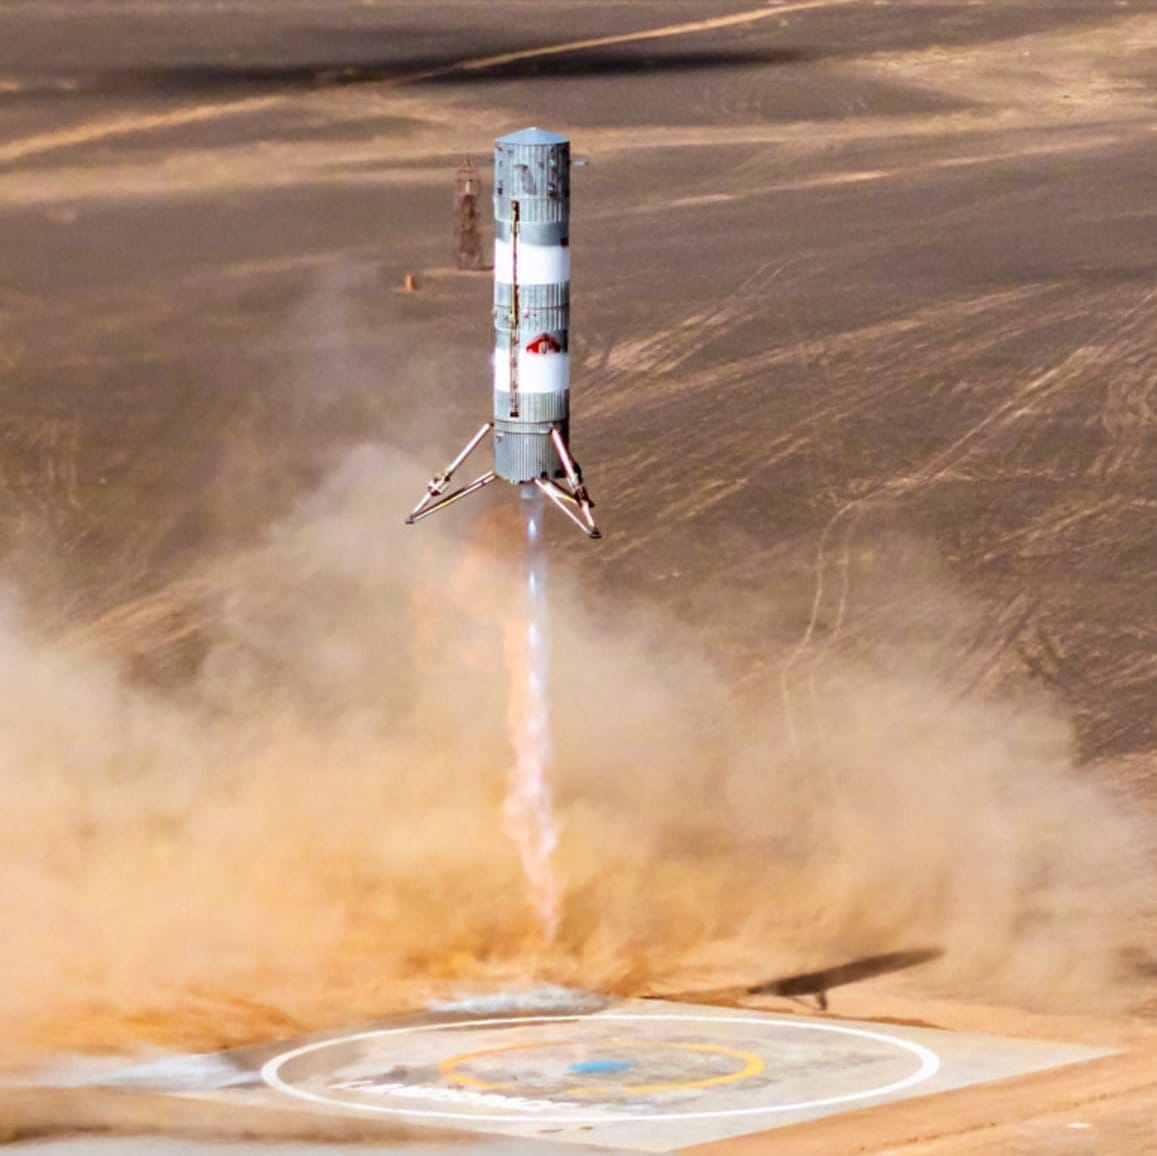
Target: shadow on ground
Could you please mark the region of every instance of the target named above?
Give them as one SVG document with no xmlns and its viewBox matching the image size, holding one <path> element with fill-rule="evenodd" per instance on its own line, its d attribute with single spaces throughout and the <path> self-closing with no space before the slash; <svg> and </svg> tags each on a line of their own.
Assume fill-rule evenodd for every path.
<svg viewBox="0 0 1157 1156">
<path fill-rule="evenodd" d="M 817 54 L 802 50 L 649 52 L 590 50 L 494 63 L 480 68 L 456 54 L 361 62 L 333 60 L 304 63 L 259 65 L 201 64 L 31 78 L 24 86 L 1 95 L 3 100 L 66 99 L 77 96 L 197 96 L 270 93 L 341 88 L 403 80 L 430 85 L 462 85 L 574 76 L 612 78 L 642 73 L 657 74 L 792 65 L 817 59 Z"/>
<path fill-rule="evenodd" d="M 710 1002 L 732 1000 L 746 996 L 779 996 L 789 998 L 815 996 L 822 1011 L 827 1009 L 827 993 L 832 989 L 904 970 L 939 959 L 945 954 L 942 948 L 922 948 L 865 956 L 825 969 L 779 977 L 743 988 L 730 987 L 697 992 L 665 993 L 661 998 L 682 1002 Z"/>
</svg>

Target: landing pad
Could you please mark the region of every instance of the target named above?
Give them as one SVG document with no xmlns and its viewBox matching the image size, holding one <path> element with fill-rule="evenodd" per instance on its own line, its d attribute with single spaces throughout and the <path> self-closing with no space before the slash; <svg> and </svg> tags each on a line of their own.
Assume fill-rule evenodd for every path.
<svg viewBox="0 0 1157 1156">
<path fill-rule="evenodd" d="M 670 1151 L 852 1110 L 1112 1055 L 1108 1049 L 967 1035 L 936 1030 L 648 1001 L 629 1001 L 593 1013 L 449 1019 L 382 1028 L 309 1042 L 280 1051 L 262 1065 L 261 1080 L 280 1095 L 330 1110 L 399 1117 L 457 1129 L 641 1151 Z"/>
</svg>

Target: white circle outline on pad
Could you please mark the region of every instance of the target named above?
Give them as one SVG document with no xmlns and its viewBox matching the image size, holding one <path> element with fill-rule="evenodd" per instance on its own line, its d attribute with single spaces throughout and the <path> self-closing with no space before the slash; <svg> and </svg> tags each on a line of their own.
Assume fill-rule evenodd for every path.
<svg viewBox="0 0 1157 1156">
<path fill-rule="evenodd" d="M 880 1032 L 825 1023 L 791 1021 L 783 1018 L 609 1013 L 590 1016 L 564 1015 L 467 1020 L 369 1031 L 311 1043 L 273 1057 L 261 1068 L 260 1077 L 269 1087 L 288 1096 L 318 1104 L 380 1114 L 440 1120 L 545 1125 L 704 1120 L 803 1111 L 841 1106 L 905 1091 L 931 1078 L 941 1068 L 938 1055 L 922 1045 Z M 878 1087 L 835 1096 L 821 1097 L 789 1104 L 671 1113 L 609 1113 L 595 1108 L 586 1114 L 533 1115 L 495 1114 L 390 1106 L 353 1101 L 295 1087 L 280 1076 L 284 1065 L 303 1056 L 367 1040 L 459 1029 L 584 1022 L 596 1023 L 617 1022 L 736 1025 L 829 1033 L 874 1041 L 905 1052 L 919 1060 L 917 1070 L 903 1078 Z M 517 1103 L 511 1103 L 511 1114 L 518 1111 Z"/>
</svg>

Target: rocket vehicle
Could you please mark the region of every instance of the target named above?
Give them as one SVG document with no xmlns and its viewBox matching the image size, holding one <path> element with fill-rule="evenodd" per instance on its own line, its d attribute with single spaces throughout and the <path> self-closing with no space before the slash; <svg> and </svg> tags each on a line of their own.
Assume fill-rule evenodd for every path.
<svg viewBox="0 0 1157 1156">
<path fill-rule="evenodd" d="M 569 248 L 570 144 L 567 138 L 535 127 L 496 139 L 494 157 L 494 314 L 495 338 L 492 417 L 472 437 L 453 460 L 427 484 L 426 494 L 405 520 L 411 525 L 500 479 L 519 487 L 535 486 L 590 539 L 600 538 L 582 473 L 569 448 Z M 456 473 L 489 435 L 493 445 L 493 468 L 456 489 L 450 489 Z"/>
</svg>

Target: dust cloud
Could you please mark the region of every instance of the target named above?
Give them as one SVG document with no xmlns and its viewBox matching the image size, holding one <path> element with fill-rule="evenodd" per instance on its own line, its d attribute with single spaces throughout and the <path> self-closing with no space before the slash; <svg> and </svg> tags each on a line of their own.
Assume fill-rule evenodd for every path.
<svg viewBox="0 0 1157 1156">
<path fill-rule="evenodd" d="M 123 675 L 114 649 L 45 638 L 10 591 L 0 612 L 0 751 L 6 819 L 0 862 L 6 933 L 0 959 L 0 1020 L 12 1063 L 54 1050 L 157 1046 L 206 1049 L 350 1022 L 459 992 L 542 980 L 623 994 L 733 982 L 752 983 L 874 952 L 933 944 L 947 953 L 917 981 L 965 995 L 1059 1004 L 1122 991 L 1116 971 L 1137 917 L 1144 833 L 1074 768 L 1065 720 L 1038 700 L 958 699 L 920 653 L 881 672 L 865 658 L 827 663 L 812 672 L 805 726 L 790 743 L 778 677 L 740 697 L 702 639 L 653 610 L 596 608 L 554 574 L 551 709 L 565 904 L 557 937 L 544 942 L 501 817 L 508 766 L 502 617 L 518 604 L 510 555 L 518 525 L 499 504 L 463 521 L 406 530 L 398 524 L 422 472 L 396 454 L 370 447 L 354 452 L 256 544 L 195 587 L 206 652 L 196 677 L 177 689 L 148 689 Z"/>
</svg>

